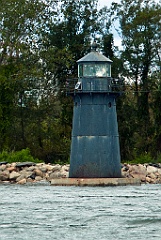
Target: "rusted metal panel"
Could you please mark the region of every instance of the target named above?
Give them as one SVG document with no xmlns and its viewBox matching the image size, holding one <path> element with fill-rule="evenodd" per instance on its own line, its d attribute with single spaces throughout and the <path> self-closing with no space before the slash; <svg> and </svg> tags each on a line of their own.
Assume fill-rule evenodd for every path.
<svg viewBox="0 0 161 240">
<path fill-rule="evenodd" d="M 119 142 L 118 136 L 78 136 L 72 138 L 72 147 L 73 151 L 71 151 L 71 157 L 70 170 L 69 177 L 76 177 L 93 178 L 97 177 L 101 178 L 112 177 L 121 177 L 120 164 Z"/>
</svg>

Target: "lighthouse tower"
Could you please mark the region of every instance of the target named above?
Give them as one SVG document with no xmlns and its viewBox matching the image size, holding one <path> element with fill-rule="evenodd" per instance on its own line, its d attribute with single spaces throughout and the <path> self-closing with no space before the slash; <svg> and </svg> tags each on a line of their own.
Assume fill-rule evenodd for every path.
<svg viewBox="0 0 161 240">
<path fill-rule="evenodd" d="M 77 61 L 78 65 L 78 81 L 75 86 L 74 90 L 72 94 L 74 101 L 74 109 L 73 118 L 72 137 L 71 146 L 69 178 L 117 178 L 121 177 L 120 151 L 116 106 L 116 99 L 119 94 L 116 90 L 117 84 L 111 77 L 111 67 L 112 61 L 97 51 L 94 45 L 91 52 L 79 60 Z"/>
</svg>

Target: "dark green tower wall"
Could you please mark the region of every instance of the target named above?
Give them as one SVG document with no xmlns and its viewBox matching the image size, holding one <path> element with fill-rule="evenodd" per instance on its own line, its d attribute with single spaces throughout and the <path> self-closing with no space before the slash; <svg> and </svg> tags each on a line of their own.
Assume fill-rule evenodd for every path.
<svg viewBox="0 0 161 240">
<path fill-rule="evenodd" d="M 90 92 L 83 91 L 73 94 L 74 102 L 74 111 L 73 118 L 72 139 L 70 161 L 70 168 L 69 177 L 74 178 L 100 178 L 121 177 L 120 154 L 118 129 L 116 107 L 116 102 L 115 100 L 117 95 L 112 93 L 98 91 Z"/>
</svg>

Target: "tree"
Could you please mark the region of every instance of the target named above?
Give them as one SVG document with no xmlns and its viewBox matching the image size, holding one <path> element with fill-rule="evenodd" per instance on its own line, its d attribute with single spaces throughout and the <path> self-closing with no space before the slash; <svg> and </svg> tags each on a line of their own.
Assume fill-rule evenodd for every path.
<svg viewBox="0 0 161 240">
<path fill-rule="evenodd" d="M 160 71 L 156 71 L 158 72 L 153 73 L 151 77 L 152 78 L 154 82 L 153 89 L 153 93 L 151 97 L 151 103 L 153 112 L 154 130 L 153 140 L 151 148 L 151 150 L 154 156 L 157 157 L 157 155 L 161 154 L 161 110 L 160 112 L 161 106 L 161 78 Z"/>
<path fill-rule="evenodd" d="M 56 142 L 51 134 L 47 134 L 51 137 L 48 142 L 49 143 L 51 138 L 53 141 L 53 145 L 59 144 L 58 150 L 55 151 L 54 147 L 51 147 L 47 158 L 52 158 L 49 156 L 58 156 L 64 158 L 63 153 L 67 160 L 69 156 L 70 144 L 71 127 L 72 119 L 72 100 L 68 97 L 66 97 L 66 92 L 65 85 L 68 78 L 77 78 L 77 65 L 76 61 L 84 55 L 90 49 L 91 39 L 91 34 L 96 30 L 97 10 L 97 1 L 85 0 L 78 1 L 70 0 L 59 1 L 59 3 L 57 6 L 57 15 L 51 20 L 53 21 L 47 23 L 48 32 L 44 32 L 42 35 L 45 40 L 42 48 L 39 53 L 42 60 L 42 68 L 44 73 L 46 77 L 46 83 L 51 83 L 51 89 L 48 88 L 49 85 L 47 84 L 48 93 L 47 96 L 49 96 L 53 88 L 56 89 L 55 95 L 59 101 L 59 117 L 55 119 L 58 129 L 57 134 L 55 131 Z M 54 108 L 53 104 L 49 98 L 49 106 Z"/>
<path fill-rule="evenodd" d="M 34 87 L 33 79 L 40 77 L 41 71 L 37 70 L 39 63 L 39 58 L 36 51 L 38 47 L 41 37 L 40 33 L 42 29 L 45 29 L 46 22 L 46 18 L 51 16 L 47 12 L 47 5 L 36 0 L 32 1 L 19 0 L 15 1 L 11 0 L 8 1 L 0 0 L 1 7 L 0 14 L 0 26 L 1 30 L 0 37 L 0 86 L 1 90 L 0 99 L 0 123 L 1 127 L 0 142 L 0 148 L 1 152 L 5 148 L 9 148 L 14 145 L 13 140 L 17 139 L 16 134 L 13 130 L 17 118 L 16 114 L 18 105 L 20 105 L 19 118 L 21 118 L 21 122 L 22 134 L 19 136 L 21 139 L 25 148 L 26 142 L 24 131 L 24 112 L 22 99 L 25 97 L 25 91 L 29 90 Z M 21 104 L 18 104 L 20 100 Z"/>
<path fill-rule="evenodd" d="M 62 51 L 67 51 L 72 57 L 69 66 L 68 64 L 68 69 L 64 69 L 64 74 L 66 75 L 71 74 L 69 75 L 77 76 L 77 65 L 76 61 L 89 51 L 90 46 L 91 42 L 92 34 L 97 31 L 97 1 L 91 0 L 82 0 L 78 1 L 70 0 L 62 0 L 60 6 L 58 18 L 56 18 L 54 22 L 49 26 L 49 46 L 53 46 Z M 61 68 L 59 72 L 63 72 Z M 65 60 L 66 56 L 65 54 L 64 58 Z"/>
<path fill-rule="evenodd" d="M 150 136 L 152 132 L 152 121 L 150 111 L 150 92 L 153 84 L 150 77 L 153 67 L 158 60 L 161 46 L 160 42 L 161 22 L 161 8 L 160 4 L 154 1 L 150 0 L 143 1 L 135 0 L 136 1 L 128 0 L 122 0 L 120 4 L 113 3 L 111 8 L 112 14 L 116 13 L 113 17 L 118 19 L 120 24 L 120 31 L 122 38 L 122 43 L 123 47 L 122 58 L 124 62 L 125 71 L 125 75 L 131 83 L 131 87 L 134 92 L 134 103 L 136 99 L 137 109 L 137 115 L 134 120 L 137 124 L 138 131 L 134 133 L 136 134 L 139 140 L 141 134 L 142 141 L 139 147 L 141 152 L 148 152 L 151 141 L 151 137 Z"/>
</svg>

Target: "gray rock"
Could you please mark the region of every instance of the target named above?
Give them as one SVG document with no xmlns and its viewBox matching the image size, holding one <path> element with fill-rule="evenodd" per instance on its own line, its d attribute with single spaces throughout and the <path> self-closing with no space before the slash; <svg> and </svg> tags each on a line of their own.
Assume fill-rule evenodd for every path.
<svg viewBox="0 0 161 240">
<path fill-rule="evenodd" d="M 46 167 L 47 171 L 54 171 L 52 170 L 56 167 L 55 166 L 47 164 Z"/>
<path fill-rule="evenodd" d="M 61 165 L 58 164 L 53 166 L 52 171 L 55 172 L 56 170 L 56 172 L 61 170 Z"/>
<path fill-rule="evenodd" d="M 161 169 L 159 167 L 158 172 L 158 174 L 161 175 Z"/>
<path fill-rule="evenodd" d="M 27 182 L 25 178 L 22 179 L 18 181 L 17 180 L 17 184 L 21 184 L 22 185 L 27 183 L 25 182 Z"/>
<path fill-rule="evenodd" d="M 40 170 L 44 173 L 48 172 L 47 171 L 47 167 L 44 165 L 42 166 L 40 166 L 39 169 Z"/>
<path fill-rule="evenodd" d="M 24 175 L 20 175 L 20 176 L 16 178 L 16 182 L 18 182 L 22 180 L 22 179 L 26 179 Z"/>
<path fill-rule="evenodd" d="M 159 163 L 150 163 L 147 165 L 152 166 L 157 168 L 161 168 L 161 164 Z"/>
<path fill-rule="evenodd" d="M 125 178 L 129 177 L 129 172 L 124 170 L 124 167 L 123 169 L 122 167 L 121 172 L 122 177 L 127 177 Z"/>
<path fill-rule="evenodd" d="M 34 172 L 36 175 L 37 176 L 41 176 L 39 177 L 43 178 L 43 172 L 39 169 L 35 169 Z"/>
<path fill-rule="evenodd" d="M 5 170 L 7 171 L 0 171 L 0 181 L 8 181 L 9 179 L 9 174 L 10 176 L 9 171 Z"/>
<path fill-rule="evenodd" d="M 146 179 L 147 171 L 145 166 L 140 164 L 139 165 L 135 165 L 129 166 L 129 171 L 130 175 L 134 178 L 138 178 L 142 180 L 143 181 L 147 180 Z"/>
<path fill-rule="evenodd" d="M 69 166 L 65 165 L 63 165 L 61 169 L 61 171 L 65 172 L 63 171 L 68 172 L 69 172 Z"/>
<path fill-rule="evenodd" d="M 3 164 L 1 165 L 0 166 L 0 170 L 4 171 L 7 167 L 5 166 L 7 165 Z"/>
<path fill-rule="evenodd" d="M 36 181 L 40 181 L 44 179 L 40 176 L 36 176 L 35 179 Z"/>
<path fill-rule="evenodd" d="M 9 163 L 5 161 L 4 161 L 2 162 L 0 162 L 0 165 L 5 165 Z"/>
<path fill-rule="evenodd" d="M 56 178 L 60 178 L 61 176 L 60 172 L 59 171 L 55 171 L 53 172 L 49 175 L 49 179 L 47 180 L 50 180 Z"/>
<path fill-rule="evenodd" d="M 149 177 L 152 179 L 156 179 L 158 177 L 153 173 L 151 173 L 146 176 Z"/>
<path fill-rule="evenodd" d="M 29 177 L 30 179 L 34 180 L 36 176 L 37 175 L 33 172 Z"/>
<path fill-rule="evenodd" d="M 31 166 L 26 169 L 26 171 L 34 171 L 36 166 L 34 165 L 35 166 Z"/>
<path fill-rule="evenodd" d="M 29 178 L 33 173 L 33 171 L 27 171 L 26 169 L 22 169 L 24 170 L 19 171 L 20 175 L 24 177 L 25 178 Z"/>
<path fill-rule="evenodd" d="M 147 166 L 147 174 L 156 173 L 158 170 L 159 169 L 153 166 Z"/>
<path fill-rule="evenodd" d="M 17 163 L 16 166 L 17 167 L 21 168 L 22 167 L 28 167 L 37 165 L 33 162 L 19 162 L 21 163 Z"/>
<path fill-rule="evenodd" d="M 62 169 L 60 172 L 60 174 L 62 178 L 66 178 L 69 177 L 69 172 Z"/>
<path fill-rule="evenodd" d="M 9 179 L 14 181 L 15 180 L 20 176 L 20 173 L 16 172 L 17 171 L 12 171 L 9 176 Z"/>
</svg>

